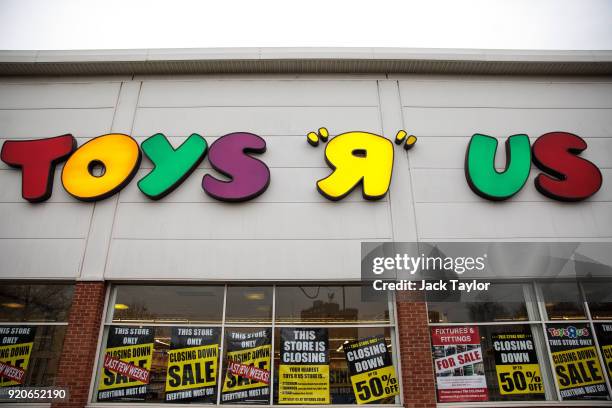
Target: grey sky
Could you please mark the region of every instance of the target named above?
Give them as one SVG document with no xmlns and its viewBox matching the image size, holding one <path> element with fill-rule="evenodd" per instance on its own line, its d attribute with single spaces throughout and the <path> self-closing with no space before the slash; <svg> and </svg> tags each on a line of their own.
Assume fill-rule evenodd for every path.
<svg viewBox="0 0 612 408">
<path fill-rule="evenodd" d="M 612 0 L 431 0 L 427 1 L 355 0 L 242 0 L 211 1 L 176 0 L 170 1 L 148 0 L 54 0 L 0 0 L 0 49 L 9 50 L 169 48 L 214 47 L 396 47 L 520 49 L 612 50 Z"/>
</svg>

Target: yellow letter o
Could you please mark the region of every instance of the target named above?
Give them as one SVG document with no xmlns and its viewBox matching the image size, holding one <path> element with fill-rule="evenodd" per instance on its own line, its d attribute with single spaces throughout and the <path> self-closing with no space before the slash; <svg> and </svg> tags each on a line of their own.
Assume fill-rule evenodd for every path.
<svg viewBox="0 0 612 408">
<path fill-rule="evenodd" d="M 62 183 L 66 191 L 77 199 L 84 201 L 97 201 L 110 196 L 119 191 L 130 182 L 138 170 L 141 159 L 141 153 L 137 142 L 128 135 L 120 134 L 107 134 L 95 138 L 80 146 L 72 155 L 65 164 L 62 173 Z M 93 169 L 94 165 L 100 165 L 104 170 L 101 175 L 93 175 Z"/>
</svg>

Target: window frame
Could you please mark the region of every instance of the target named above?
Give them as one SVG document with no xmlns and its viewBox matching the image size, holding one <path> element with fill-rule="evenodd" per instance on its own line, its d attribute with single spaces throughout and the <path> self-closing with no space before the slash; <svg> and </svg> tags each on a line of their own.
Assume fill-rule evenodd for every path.
<svg viewBox="0 0 612 408">
<path fill-rule="evenodd" d="M 4 284 L 28 286 L 57 285 L 68 286 L 72 286 L 72 298 L 66 314 L 66 320 L 61 322 L 41 321 L 21 321 L 17 322 L 5 321 L 0 321 L 0 326 L 52 326 L 61 326 L 68 327 L 70 318 L 70 310 L 74 301 L 75 288 L 77 282 L 73 281 L 26 281 L 28 282 L 20 281 L 0 281 L 0 283 Z M 58 365 L 59 365 L 61 357 L 61 350 L 58 359 Z M 41 387 L 34 385 L 29 385 L 26 387 Z"/>
<path fill-rule="evenodd" d="M 217 327 L 221 329 L 218 366 L 217 397 L 216 403 L 189 403 L 185 404 L 173 403 L 178 406 L 209 407 L 232 406 L 254 406 L 247 404 L 221 404 L 221 389 L 223 381 L 223 361 L 225 350 L 225 335 L 226 329 L 237 328 L 270 328 L 272 345 L 270 375 L 273 380 L 275 373 L 274 361 L 276 328 L 289 327 L 309 327 L 342 328 L 352 327 L 365 328 L 389 328 L 391 333 L 392 361 L 399 379 L 399 393 L 392 404 L 367 404 L 371 406 L 401 408 L 404 394 L 399 353 L 399 340 L 398 336 L 396 298 L 395 293 L 387 292 L 387 306 L 389 310 L 389 321 L 385 323 L 369 323 L 361 324 L 352 322 L 344 324 L 325 324 L 309 322 L 301 323 L 276 323 L 276 296 L 278 287 L 293 286 L 360 286 L 359 282 L 289 282 L 269 284 L 265 282 L 212 282 L 208 283 L 168 282 L 147 282 L 148 286 L 160 285 L 185 286 L 223 286 L 223 302 L 221 323 L 202 324 L 198 323 L 112 323 L 112 317 L 116 298 L 117 288 L 124 285 L 137 284 L 136 282 L 117 282 L 108 285 L 96 352 L 88 399 L 88 406 L 133 406 L 144 407 L 169 406 L 162 401 L 150 402 L 97 402 L 96 397 L 96 391 L 99 385 L 103 351 L 108 338 L 109 326 L 117 325 L 137 327 L 141 326 L 162 327 L 187 326 L 200 327 Z M 227 301 L 228 286 L 272 286 L 272 317 L 271 322 L 263 323 L 234 323 L 226 321 Z M 262 407 L 280 406 L 284 404 L 274 404 L 274 380 L 270 384 L 270 392 L 268 404 L 258 404 Z M 354 407 L 358 404 L 330 404 L 323 406 Z"/>
<path fill-rule="evenodd" d="M 585 319 L 549 320 L 546 308 L 546 302 L 542 292 L 541 283 L 547 283 L 546 281 L 518 281 L 512 283 L 522 283 L 525 302 L 528 314 L 528 320 L 519 321 L 434 323 L 428 322 L 429 327 L 442 326 L 458 326 L 462 325 L 485 326 L 522 325 L 529 325 L 533 335 L 540 366 L 540 370 L 545 390 L 545 399 L 529 401 L 497 401 L 454 403 L 443 403 L 437 402 L 438 406 L 446 407 L 457 406 L 474 406 L 478 407 L 497 406 L 513 406 L 531 404 L 557 406 L 561 405 L 590 406 L 609 406 L 612 401 L 612 386 L 601 351 L 597 335 L 594 329 L 594 324 L 601 323 L 612 323 L 612 319 L 593 320 L 583 286 L 582 282 L 574 280 L 559 280 L 554 283 L 574 283 L 578 285 L 580 297 L 579 301 L 585 309 Z M 546 324 L 587 324 L 592 332 L 599 362 L 602 369 L 609 396 L 609 400 L 563 400 L 553 371 L 554 365 L 546 331 Z M 430 308 L 426 302 L 427 314 Z M 535 310 L 529 303 L 535 303 Z M 530 299 L 532 294 L 536 299 Z M 546 355 L 542 357 L 544 351 Z"/>
</svg>

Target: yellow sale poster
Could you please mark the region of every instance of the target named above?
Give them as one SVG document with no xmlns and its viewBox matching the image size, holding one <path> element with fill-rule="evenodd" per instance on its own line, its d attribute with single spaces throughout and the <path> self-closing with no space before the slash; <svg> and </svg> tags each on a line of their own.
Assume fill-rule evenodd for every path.
<svg viewBox="0 0 612 408">
<path fill-rule="evenodd" d="M 0 326 L 0 387 L 4 387 L 18 385 L 24 383 L 34 342 L 36 328 L 32 326 Z"/>
<path fill-rule="evenodd" d="M 216 402 L 219 352 L 219 337 L 221 331 L 217 328 L 181 327 L 172 327 L 171 347 L 168 353 L 168 361 L 165 390 L 165 402 L 181 401 Z"/>
<path fill-rule="evenodd" d="M 294 328 L 281 328 L 281 344 L 279 374 L 279 391 L 278 400 L 279 404 L 330 404 L 330 397 L 329 355 L 328 344 L 328 329 Z"/>
<path fill-rule="evenodd" d="M 547 335 L 554 367 L 554 372 L 561 396 L 565 400 L 581 399 L 607 396 L 607 392 L 604 375 L 600 364 L 590 326 L 584 323 L 576 324 L 546 324 Z"/>
<path fill-rule="evenodd" d="M 154 329 L 150 327 L 138 327 L 110 326 L 109 331 L 98 389 L 98 401 L 128 400 L 143 400 L 146 395 L 149 373 L 151 368 L 154 342 Z"/>
<path fill-rule="evenodd" d="M 264 403 L 269 401 L 270 389 L 271 339 L 271 330 L 267 329 L 246 332 L 238 330 L 226 331 L 227 354 L 226 358 L 227 362 L 225 378 L 222 389 L 221 399 L 223 403 L 235 402 L 256 403 Z"/>
<path fill-rule="evenodd" d="M 531 333 L 506 332 L 493 334 L 491 337 L 494 353 L 496 366 L 496 371 L 500 394 L 505 395 L 513 395 L 544 394 L 544 389 L 541 374 L 533 339 Z"/>
<path fill-rule="evenodd" d="M 399 384 L 391 358 L 388 352 L 386 342 L 383 336 L 375 336 L 347 343 L 342 346 L 347 360 L 351 381 L 356 401 L 359 404 L 369 403 L 382 400 L 399 394 Z"/>
</svg>

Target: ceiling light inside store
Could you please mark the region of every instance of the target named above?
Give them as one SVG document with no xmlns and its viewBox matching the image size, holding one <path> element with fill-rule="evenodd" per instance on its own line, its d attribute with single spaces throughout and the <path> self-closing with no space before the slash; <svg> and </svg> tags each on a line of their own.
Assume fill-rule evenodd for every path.
<svg viewBox="0 0 612 408">
<path fill-rule="evenodd" d="M 129 306 L 125 304 L 119 303 L 117 304 L 115 304 L 114 308 L 118 310 L 124 310 L 129 309 Z"/>
<path fill-rule="evenodd" d="M 336 350 L 336 352 L 340 352 L 342 351 L 345 344 L 349 343 L 348 339 L 347 341 L 346 339 Z"/>
<path fill-rule="evenodd" d="M 16 309 L 24 308 L 25 306 L 24 304 L 12 302 L 8 302 L 6 303 L 2 303 L 2 306 L 7 308 Z"/>
<path fill-rule="evenodd" d="M 245 298 L 249 300 L 256 301 L 262 300 L 265 298 L 265 294 L 262 292 L 251 292 L 245 294 Z"/>
</svg>

